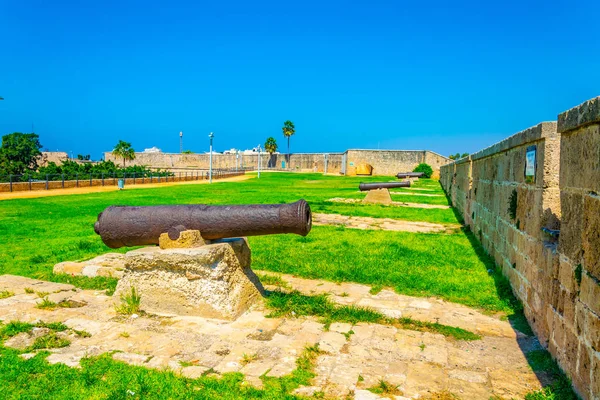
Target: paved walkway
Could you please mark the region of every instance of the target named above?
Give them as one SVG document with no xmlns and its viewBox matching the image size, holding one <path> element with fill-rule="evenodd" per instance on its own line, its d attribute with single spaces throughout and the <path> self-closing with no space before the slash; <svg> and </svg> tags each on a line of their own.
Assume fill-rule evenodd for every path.
<svg viewBox="0 0 600 400">
<path fill-rule="evenodd" d="M 482 340 L 466 342 L 453 340 L 438 334 L 416 332 L 382 325 L 334 323 L 328 331 L 316 318 L 266 318 L 267 311 L 259 304 L 233 322 L 194 317 L 142 316 L 122 317 L 114 311 L 115 300 L 102 292 L 76 289 L 72 286 L 7 275 L 0 277 L 0 289 L 14 292 L 14 296 L 0 300 L 0 320 L 63 322 L 71 328 L 86 331 L 92 335 L 86 338 L 70 335 L 71 346 L 52 350 L 48 362 L 77 366 L 82 357 L 115 351 L 114 358 L 132 364 L 153 368 L 170 368 L 185 376 L 194 378 L 211 369 L 220 373 L 235 371 L 243 373 L 248 383 L 261 387 L 260 375 L 283 376 L 295 369 L 295 363 L 305 346 L 318 343 L 323 353 L 318 357 L 312 386 L 301 388 L 296 392 L 309 395 L 320 390 L 333 397 L 353 395 L 358 399 L 379 398 L 365 389 L 375 386 L 382 380 L 397 386 L 402 393 L 397 399 L 417 398 L 447 391 L 465 400 L 488 400 L 493 394 L 505 398 L 523 398 L 524 394 L 542 386 L 528 365 L 524 352 L 541 348 L 536 338 L 515 333 L 509 324 L 466 307 L 433 299 L 402 296 L 387 290 L 371 296 L 368 286 L 301 279 L 286 275 L 280 276 L 291 287 L 307 293 L 331 292 L 333 301 L 372 307 L 392 316 L 405 316 L 463 327 L 483 335 Z M 49 293 L 48 298 L 55 302 L 67 299 L 81 307 L 44 310 L 35 307 L 41 300 L 36 293 L 26 293 L 25 289 Z M 24 347 L 33 340 L 32 334 L 22 333 L 5 342 L 7 346 Z"/>
<path fill-rule="evenodd" d="M 344 226 L 349 228 L 360 229 L 383 230 L 430 233 L 447 232 L 451 233 L 462 227 L 457 224 L 441 224 L 425 222 L 407 221 L 388 218 L 377 218 L 367 217 L 349 216 L 337 214 L 330 214 L 312 213 L 312 221 L 313 225 L 333 225 Z"/>
<path fill-rule="evenodd" d="M 418 208 L 435 209 L 448 209 L 452 207 L 445 205 L 441 205 L 429 204 L 406 202 L 401 202 L 393 201 L 391 205 L 395 206 L 406 207 Z M 345 198 L 332 198 L 327 200 L 327 201 L 343 203 L 351 204 L 362 203 L 363 199 Z"/>
</svg>

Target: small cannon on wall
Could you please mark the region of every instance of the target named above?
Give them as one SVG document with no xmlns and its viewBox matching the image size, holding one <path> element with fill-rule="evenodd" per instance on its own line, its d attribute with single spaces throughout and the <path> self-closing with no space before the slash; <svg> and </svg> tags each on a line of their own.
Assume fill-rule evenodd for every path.
<svg viewBox="0 0 600 400">
<path fill-rule="evenodd" d="M 424 173 L 422 172 L 401 172 L 396 175 L 396 177 L 399 179 L 412 178 L 420 178 L 424 177 Z"/>
<path fill-rule="evenodd" d="M 251 253 L 246 236 L 292 233 L 305 236 L 310 232 L 312 224 L 311 211 L 305 200 L 289 204 L 214 206 L 200 204 L 192 205 L 152 206 L 145 207 L 115 206 L 109 207 L 100 214 L 94 228 L 108 247 L 115 248 L 126 246 L 158 245 L 130 251 L 125 255 L 124 271 L 113 296 L 118 299 L 135 291 L 141 296 L 141 309 L 147 312 L 165 315 L 191 315 L 209 318 L 234 319 L 243 313 L 264 294 L 264 288 L 251 268 Z"/>
</svg>

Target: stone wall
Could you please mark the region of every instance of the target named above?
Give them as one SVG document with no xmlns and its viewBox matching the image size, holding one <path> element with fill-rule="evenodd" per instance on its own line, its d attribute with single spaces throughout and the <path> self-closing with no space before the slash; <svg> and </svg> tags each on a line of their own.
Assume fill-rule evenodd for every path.
<svg viewBox="0 0 600 400">
<path fill-rule="evenodd" d="M 516 296 L 522 301 L 527 319 L 543 345 L 547 348 L 572 381 L 575 389 L 585 399 L 597 399 L 600 394 L 600 200 L 600 188 L 600 97 L 558 116 L 560 122 L 545 122 L 514 135 L 468 157 L 441 167 L 441 183 L 465 222 L 509 280 Z M 526 153 L 534 145 L 536 150 L 534 179 L 525 178 Z M 560 229 L 558 240 L 552 233 Z"/>
<path fill-rule="evenodd" d="M 68 160 L 68 154 L 65 152 L 48 152 L 44 151 L 38 159 L 38 166 L 42 167 L 47 166 L 49 162 L 53 162 L 58 165 L 61 165 L 63 161 Z"/>
<path fill-rule="evenodd" d="M 425 162 L 431 165 L 435 171 L 439 171 L 440 166 L 447 163 L 449 159 L 429 151 L 377 150 L 349 150 L 343 153 L 294 153 L 289 156 L 289 163 L 286 162 L 288 169 L 306 172 L 344 173 L 348 175 L 356 175 L 356 165 L 363 163 L 367 163 L 373 166 L 373 175 L 386 175 L 391 176 L 403 171 L 411 171 L 420 163 Z M 172 170 L 193 169 L 209 169 L 209 154 L 151 153 L 136 153 L 135 161 L 126 161 L 126 165 L 145 165 L 149 167 Z M 236 155 L 230 154 L 213 154 L 213 168 L 231 169 L 237 167 L 244 168 L 257 169 L 258 155 L 244 155 L 240 154 L 236 162 Z M 262 154 L 262 168 L 282 169 L 282 162 L 286 161 L 288 156 L 284 154 L 276 154 L 272 156 L 268 154 Z M 104 157 L 122 166 L 123 160 L 116 158 L 108 151 Z"/>
</svg>

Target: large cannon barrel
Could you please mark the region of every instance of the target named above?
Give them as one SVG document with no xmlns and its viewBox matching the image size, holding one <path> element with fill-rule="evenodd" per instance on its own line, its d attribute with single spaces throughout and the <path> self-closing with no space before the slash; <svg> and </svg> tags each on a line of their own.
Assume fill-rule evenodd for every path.
<svg viewBox="0 0 600 400">
<path fill-rule="evenodd" d="M 398 179 L 407 178 L 420 178 L 424 177 L 424 173 L 422 172 L 401 172 L 396 175 L 396 176 Z"/>
<path fill-rule="evenodd" d="M 182 230 L 199 230 L 203 238 L 208 240 L 235 237 L 290 233 L 306 236 L 311 229 L 312 221 L 310 207 L 306 201 L 301 200 L 288 204 L 246 205 L 233 205 L 213 206 L 204 204 L 148 206 L 112 206 L 105 209 L 99 216 L 94 228 L 96 233 L 100 235 L 104 243 L 111 248 L 158 244 L 161 233 L 168 233 L 171 239 L 176 239 Z"/>
<path fill-rule="evenodd" d="M 365 183 L 360 183 L 359 188 L 360 191 L 367 191 L 379 189 L 384 189 L 382 188 L 388 189 L 395 188 L 410 187 L 410 181 L 404 181 L 400 182 L 387 182 Z"/>
</svg>

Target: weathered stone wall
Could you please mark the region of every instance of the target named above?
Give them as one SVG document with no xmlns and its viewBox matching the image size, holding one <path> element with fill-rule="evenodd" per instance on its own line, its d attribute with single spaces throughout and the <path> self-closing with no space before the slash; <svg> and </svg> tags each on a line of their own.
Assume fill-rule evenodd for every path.
<svg viewBox="0 0 600 400">
<path fill-rule="evenodd" d="M 303 171 L 324 172 L 327 159 L 327 173 L 339 173 L 342 168 L 342 153 L 297 153 L 290 156 L 289 165 L 286 161 L 288 155 L 280 154 L 269 155 L 265 153 L 260 155 L 262 168 L 281 169 L 284 161 L 289 169 Z M 136 158 L 132 161 L 126 161 L 126 166 L 133 165 L 143 165 L 153 168 L 172 170 L 197 169 L 208 169 L 210 162 L 210 154 L 153 153 L 136 153 Z M 236 154 L 221 154 L 213 153 L 213 169 L 232 169 L 236 167 L 257 169 L 259 154 L 239 154 L 236 161 Z M 105 155 L 105 160 L 110 160 L 120 165 L 124 164 L 122 159 L 115 158 L 108 151 Z"/>
<path fill-rule="evenodd" d="M 65 162 L 68 158 L 68 154 L 65 152 L 48 152 L 44 151 L 38 159 L 38 166 L 42 167 L 47 166 L 49 162 L 53 162 L 58 165 L 61 165 L 64 160 Z"/>
<path fill-rule="evenodd" d="M 560 115 L 559 122 L 545 122 L 510 137 L 466 158 L 441 167 L 441 183 L 458 211 L 510 282 L 514 293 L 523 302 L 525 315 L 542 344 L 546 346 L 572 381 L 575 389 L 585 399 L 598 399 L 600 394 L 600 198 L 597 194 L 600 190 L 600 97 Z M 537 147 L 535 181 L 525 179 L 526 151 L 532 145 Z M 548 230 L 560 230 L 559 240 L 548 234 Z M 513 195 L 516 201 L 516 208 L 510 205 Z"/>
<path fill-rule="evenodd" d="M 377 150 L 349 150 L 344 153 L 297 153 L 289 155 L 288 169 L 302 171 L 325 172 L 325 166 L 328 173 L 343 173 L 345 170 L 347 175 L 356 175 L 356 166 L 362 163 L 373 165 L 373 175 L 395 175 L 399 172 L 411 171 L 420 163 L 425 162 L 431 165 L 437 173 L 441 165 L 447 163 L 450 159 L 429 151 Z M 209 154 L 151 153 L 136 153 L 135 161 L 126 161 L 126 165 L 143 165 L 153 168 L 173 170 L 192 169 L 209 169 Z M 236 167 L 236 155 L 230 154 L 213 154 L 213 168 L 231 169 Z M 282 164 L 288 157 L 284 154 L 278 154 L 271 156 L 267 154 L 262 154 L 262 168 L 282 169 Z M 240 154 L 237 160 L 237 167 L 256 169 L 259 155 L 244 155 Z M 123 160 L 115 158 L 111 153 L 107 152 L 104 157 L 122 166 Z"/>
<path fill-rule="evenodd" d="M 558 129 L 561 134 L 560 187 L 560 197 L 562 212 L 561 232 L 558 249 L 560 256 L 559 268 L 552 293 L 552 311 L 548 318 L 552 317 L 552 333 L 549 346 L 563 367 L 569 371 L 574 384 L 586 398 L 600 398 L 600 196 L 600 96 L 559 115 L 558 120 Z"/>
</svg>

